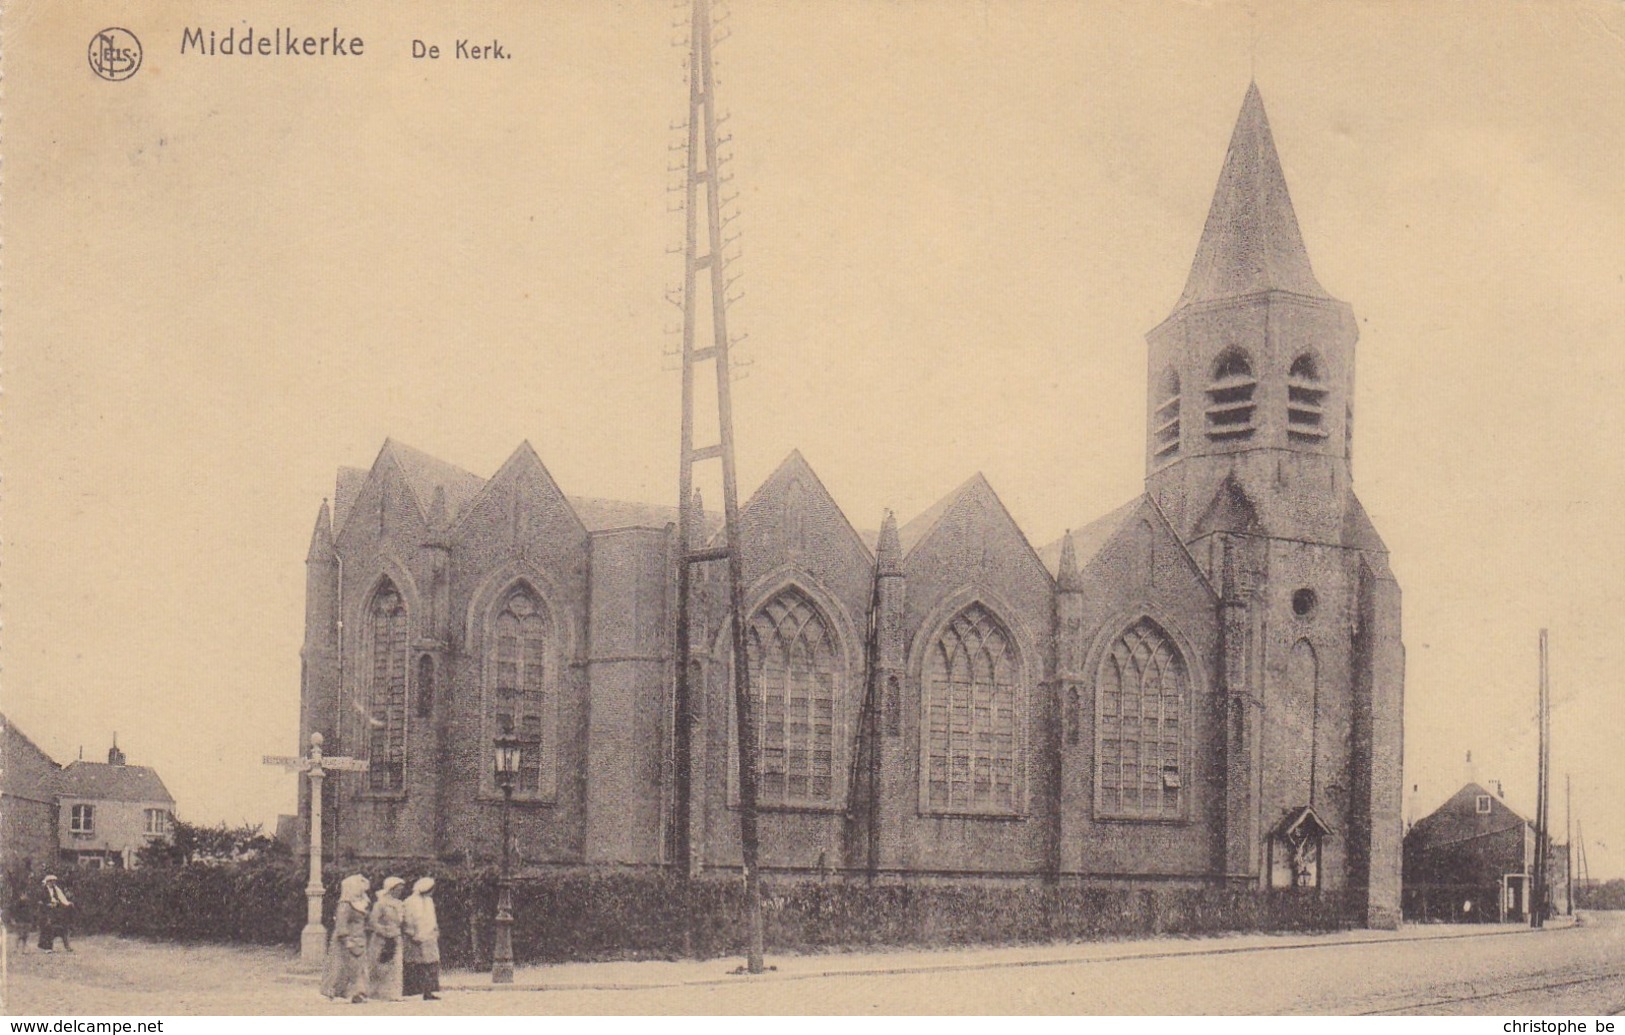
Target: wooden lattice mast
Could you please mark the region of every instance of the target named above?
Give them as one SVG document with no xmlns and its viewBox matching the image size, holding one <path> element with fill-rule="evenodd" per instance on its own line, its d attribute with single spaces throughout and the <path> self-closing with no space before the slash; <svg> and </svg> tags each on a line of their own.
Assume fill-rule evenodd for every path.
<svg viewBox="0 0 1625 1035">
<path fill-rule="evenodd" d="M 758 865 L 756 737 L 742 606 L 742 562 L 738 537 L 738 503 L 731 400 L 730 338 L 727 330 L 728 284 L 722 206 L 712 49 L 715 42 L 709 0 L 693 0 L 689 44 L 689 115 L 687 123 L 682 353 L 682 416 L 679 489 L 679 551 L 675 665 L 674 792 L 673 840 L 677 866 L 686 878 L 694 873 L 695 863 L 691 832 L 693 701 L 691 682 L 693 650 L 690 598 L 693 565 L 726 559 L 738 742 L 740 835 L 749 935 L 748 970 L 762 972 L 763 934 Z M 695 506 L 694 463 L 712 460 L 721 461 L 724 524 L 720 547 L 702 544 L 704 514 Z M 710 361 L 716 381 L 718 442 L 697 447 L 694 442 L 696 366 Z M 713 334 L 708 345 L 696 341 L 701 278 L 707 285 Z"/>
</svg>

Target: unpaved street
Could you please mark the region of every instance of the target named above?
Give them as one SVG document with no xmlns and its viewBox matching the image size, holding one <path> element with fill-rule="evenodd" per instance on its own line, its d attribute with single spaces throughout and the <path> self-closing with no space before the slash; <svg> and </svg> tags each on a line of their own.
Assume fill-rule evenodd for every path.
<svg viewBox="0 0 1625 1035">
<path fill-rule="evenodd" d="M 314 977 L 293 968 L 290 954 L 279 950 L 160 945 L 107 938 L 82 939 L 74 955 L 8 951 L 8 1014 L 65 1015 L 444 1013 L 469 1014 L 922 1014 L 967 1013 L 1064 1014 L 1300 1014 L 1425 1013 L 1603 1015 L 1625 1012 L 1625 914 L 1594 914 L 1580 924 L 1533 932 L 1519 927 L 1410 928 L 1395 935 L 1268 936 L 787 958 L 773 960 L 779 969 L 756 978 L 730 975 L 735 960 L 584 964 L 521 969 L 517 987 L 493 991 L 482 974 L 450 973 L 444 1002 L 330 1004 L 317 996 Z"/>
</svg>

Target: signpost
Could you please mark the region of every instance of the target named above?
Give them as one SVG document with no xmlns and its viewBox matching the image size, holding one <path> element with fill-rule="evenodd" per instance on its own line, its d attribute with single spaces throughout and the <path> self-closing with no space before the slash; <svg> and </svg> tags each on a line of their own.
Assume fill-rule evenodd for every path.
<svg viewBox="0 0 1625 1035">
<path fill-rule="evenodd" d="M 301 962 L 320 965 L 326 951 L 326 932 L 321 915 L 324 890 L 321 871 L 322 809 L 322 783 L 327 771 L 366 771 L 369 767 L 367 760 L 341 756 L 324 757 L 321 748 L 324 737 L 319 732 L 311 734 L 309 757 L 263 755 L 262 764 L 277 766 L 289 771 L 307 773 L 311 784 L 309 851 L 309 876 L 306 888 L 307 904 L 307 922 L 301 933 Z"/>
</svg>

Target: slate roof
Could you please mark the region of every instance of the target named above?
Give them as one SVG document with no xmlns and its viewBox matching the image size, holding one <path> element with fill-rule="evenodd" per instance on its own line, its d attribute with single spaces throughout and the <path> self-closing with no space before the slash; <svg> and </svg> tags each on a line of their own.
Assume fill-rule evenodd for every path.
<svg viewBox="0 0 1625 1035">
<path fill-rule="evenodd" d="M 1330 300 L 1311 269 L 1257 85 L 1250 84 L 1236 123 L 1190 274 L 1178 306 L 1275 290 Z"/>
<path fill-rule="evenodd" d="M 155 770 L 150 767 L 76 761 L 69 763 L 57 776 L 56 791 L 61 797 L 103 801 L 143 802 L 166 801 L 173 804 L 174 800 Z"/>
<path fill-rule="evenodd" d="M 903 557 L 908 556 L 917 544 L 925 538 L 942 518 L 964 497 L 970 493 L 978 484 L 987 485 L 985 477 L 979 472 L 941 498 L 931 506 L 898 529 L 899 543 Z M 986 489 L 991 494 L 991 486 Z"/>
<path fill-rule="evenodd" d="M 5 793 L 35 800 L 45 800 L 55 793 L 53 779 L 60 766 L 25 733 L 1 713 L 0 724 L 4 731 L 4 753 L 0 757 L 5 779 L 3 789 Z M 14 758 L 12 753 L 20 750 L 31 752 L 37 757 L 38 766 L 31 766 L 22 760 Z"/>
<path fill-rule="evenodd" d="M 676 526 L 680 511 L 674 506 L 585 497 L 567 497 L 568 502 L 589 532 L 623 528 L 640 528 L 661 529 L 669 525 Z M 708 511 L 704 516 L 705 534 L 710 535 L 721 529 L 722 514 Z"/>
<path fill-rule="evenodd" d="M 1083 571 L 1133 514 L 1137 512 L 1145 497 L 1141 494 L 1109 513 L 1072 529 L 1071 534 L 1079 572 Z M 1041 548 L 1038 552 L 1040 558 L 1053 576 L 1058 577 L 1060 557 L 1065 540 L 1064 536 Z"/>
<path fill-rule="evenodd" d="M 444 490 L 448 519 L 455 521 L 463 508 L 479 493 L 486 480 L 462 468 L 390 439 L 386 441 L 384 449 L 392 453 L 425 514 L 429 513 L 437 487 Z"/>
</svg>

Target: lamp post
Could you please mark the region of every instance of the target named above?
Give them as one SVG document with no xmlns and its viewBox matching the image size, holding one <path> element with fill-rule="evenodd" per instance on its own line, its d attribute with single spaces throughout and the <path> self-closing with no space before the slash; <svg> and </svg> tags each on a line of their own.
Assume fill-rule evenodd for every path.
<svg viewBox="0 0 1625 1035">
<path fill-rule="evenodd" d="M 513 907 L 510 862 L 510 812 L 515 779 L 520 765 L 522 742 L 508 730 L 494 738 L 496 780 L 503 793 L 502 830 L 502 852 L 495 923 L 492 975 L 492 983 L 512 983 L 514 979 L 514 966 L 512 944 Z"/>
</svg>

